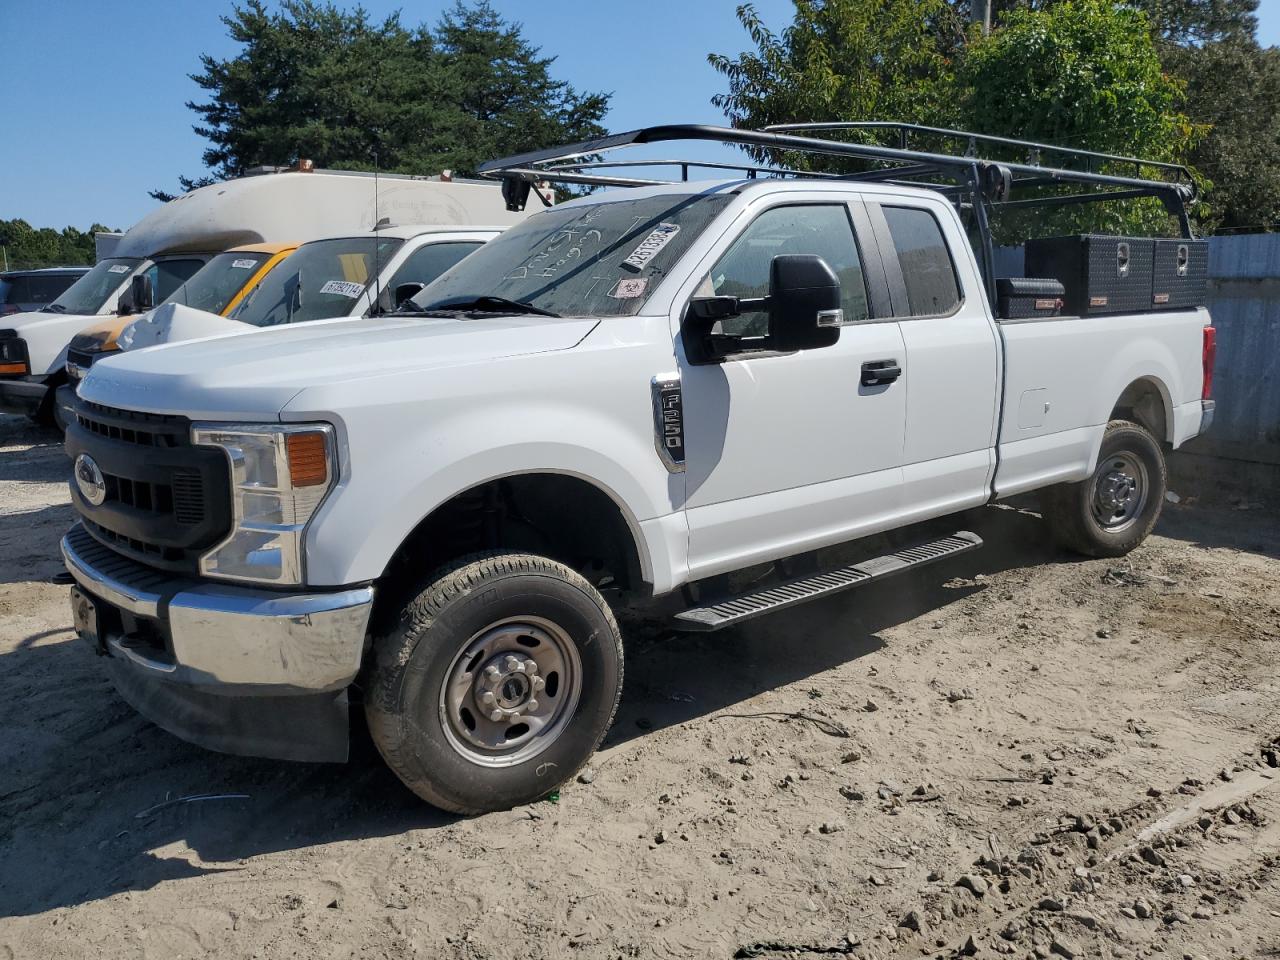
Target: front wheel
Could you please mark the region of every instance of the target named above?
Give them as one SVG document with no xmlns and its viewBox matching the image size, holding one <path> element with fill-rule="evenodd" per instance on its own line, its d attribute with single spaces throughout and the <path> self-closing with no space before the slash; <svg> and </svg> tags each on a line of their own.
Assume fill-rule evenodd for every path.
<svg viewBox="0 0 1280 960">
<path fill-rule="evenodd" d="M 443 809 L 468 815 L 503 809 L 541 799 L 578 771 L 596 749 L 611 724 L 622 690 L 623 662 L 620 630 L 606 602 L 588 582 L 562 563 L 529 554 L 499 553 L 468 557 L 439 573 L 405 606 L 394 629 L 375 640 L 366 709 L 370 733 L 383 758 L 404 783 L 420 797 Z"/>
<path fill-rule="evenodd" d="M 1069 549 L 1093 557 L 1117 557 L 1128 553 L 1143 542 L 1157 522 L 1167 489 L 1167 467 L 1161 446 L 1147 429 L 1135 423 L 1117 420 L 1107 424 L 1099 454 L 1097 466 L 1090 477 L 1078 483 L 1059 484 L 1042 492 L 1041 501 L 1043 516 L 1056 540 Z"/>
</svg>

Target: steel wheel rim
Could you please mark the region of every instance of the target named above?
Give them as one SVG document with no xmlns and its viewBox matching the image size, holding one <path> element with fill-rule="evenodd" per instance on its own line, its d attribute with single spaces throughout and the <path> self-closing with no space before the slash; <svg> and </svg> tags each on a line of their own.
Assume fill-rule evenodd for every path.
<svg viewBox="0 0 1280 960">
<path fill-rule="evenodd" d="M 576 645 L 561 626 L 539 617 L 514 617 L 492 623 L 473 635 L 454 657 L 442 683 L 439 700 L 440 720 L 450 747 L 470 762 L 489 767 L 506 767 L 522 763 L 548 749 L 568 727 L 581 694 L 582 668 Z"/>
<path fill-rule="evenodd" d="M 1091 507 L 1094 519 L 1106 532 L 1113 533 L 1123 531 L 1137 522 L 1147 502 L 1149 494 L 1149 483 L 1147 469 L 1139 457 L 1126 450 L 1109 455 L 1101 462 L 1096 470 Z"/>
</svg>

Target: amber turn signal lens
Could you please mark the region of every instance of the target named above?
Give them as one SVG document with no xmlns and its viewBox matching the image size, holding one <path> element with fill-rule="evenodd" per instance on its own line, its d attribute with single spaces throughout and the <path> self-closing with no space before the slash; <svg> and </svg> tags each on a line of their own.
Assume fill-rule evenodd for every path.
<svg viewBox="0 0 1280 960">
<path fill-rule="evenodd" d="M 28 372 L 26 363 L 20 362 L 15 363 L 0 363 L 0 375 L 24 375 Z"/>
<path fill-rule="evenodd" d="M 286 449 L 292 485 L 298 487 L 321 485 L 327 483 L 327 454 L 324 434 L 317 432 L 290 433 L 286 439 Z"/>
</svg>

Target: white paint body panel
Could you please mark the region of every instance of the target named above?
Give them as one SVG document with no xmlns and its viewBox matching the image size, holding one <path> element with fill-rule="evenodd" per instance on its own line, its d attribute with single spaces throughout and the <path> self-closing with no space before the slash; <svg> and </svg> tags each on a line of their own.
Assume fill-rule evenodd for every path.
<svg viewBox="0 0 1280 960">
<path fill-rule="evenodd" d="M 455 495 L 494 478 L 538 471 L 571 475 L 593 483 L 617 504 L 637 543 L 645 578 L 655 593 L 666 593 L 693 579 L 946 514 L 1009 493 L 1088 474 L 1109 413 L 1126 386 L 1143 377 L 1161 384 L 1174 444 L 1195 430 L 1190 412 L 1199 409 L 1202 312 L 995 324 L 955 212 L 931 192 L 865 184 L 821 185 L 798 180 L 631 189 L 622 193 L 738 191 L 731 202 L 659 283 L 639 316 L 602 319 L 507 317 L 471 320 L 392 318 L 314 322 L 139 351 L 96 363 L 80 387 L 82 397 L 109 405 L 208 420 L 326 421 L 336 426 L 340 478 L 307 531 L 308 583 L 332 587 L 376 580 L 415 525 Z M 953 316 L 847 325 L 833 348 L 702 366 L 688 363 L 678 329 L 688 299 L 710 265 L 758 211 L 778 201 L 877 198 L 929 207 L 945 226 L 966 298 Z M 656 452 L 651 379 L 675 371 L 683 377 L 687 469 L 669 473 Z M 860 388 L 861 362 L 900 356 L 905 374 L 887 388 Z"/>
</svg>

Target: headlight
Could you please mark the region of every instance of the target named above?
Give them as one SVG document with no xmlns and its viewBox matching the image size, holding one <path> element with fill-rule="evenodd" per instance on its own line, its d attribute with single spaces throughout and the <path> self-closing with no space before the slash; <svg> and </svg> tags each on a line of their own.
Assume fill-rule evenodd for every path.
<svg viewBox="0 0 1280 960">
<path fill-rule="evenodd" d="M 17 336 L 16 331 L 12 330 L 0 331 L 0 375 L 26 375 L 29 371 L 28 356 L 25 341 Z"/>
<path fill-rule="evenodd" d="M 199 572 L 210 577 L 298 586 L 304 582 L 304 535 L 307 524 L 337 479 L 332 427 L 326 424 L 258 425 L 196 423 L 192 427 L 193 444 L 223 448 L 230 461 L 233 521 L 229 537 L 200 558 Z"/>
</svg>

